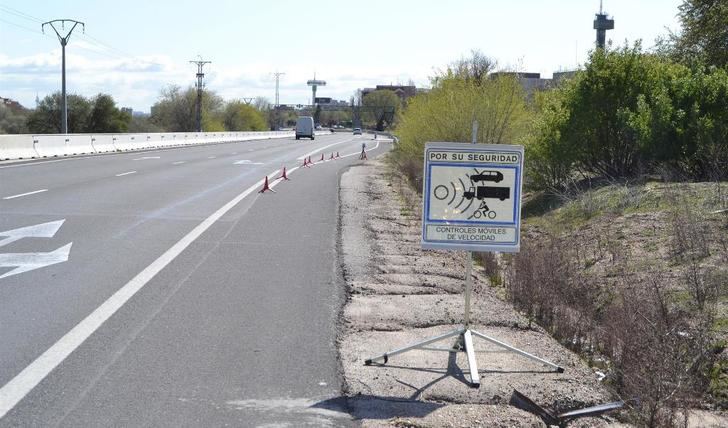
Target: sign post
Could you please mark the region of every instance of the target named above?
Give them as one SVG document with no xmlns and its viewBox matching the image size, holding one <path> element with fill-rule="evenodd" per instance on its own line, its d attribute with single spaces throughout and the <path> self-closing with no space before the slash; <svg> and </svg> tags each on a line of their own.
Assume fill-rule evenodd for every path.
<svg viewBox="0 0 728 428">
<path fill-rule="evenodd" d="M 478 387 L 480 383 L 472 340 L 474 336 L 552 368 L 557 372 L 563 372 L 564 368 L 474 330 L 470 328 L 470 311 L 472 256 L 472 251 L 518 252 L 520 248 L 520 217 L 524 150 L 522 146 L 506 145 L 473 145 L 461 143 L 427 143 L 424 152 L 422 233 L 421 246 L 425 249 L 452 250 L 466 250 L 465 277 L 465 302 L 463 326 L 444 334 L 365 360 L 366 366 L 381 360 L 385 365 L 391 356 L 416 349 L 466 352 L 473 387 Z M 426 345 L 457 336 L 455 344 L 450 348 L 433 348 Z M 474 139 L 478 127 L 474 124 Z"/>
</svg>

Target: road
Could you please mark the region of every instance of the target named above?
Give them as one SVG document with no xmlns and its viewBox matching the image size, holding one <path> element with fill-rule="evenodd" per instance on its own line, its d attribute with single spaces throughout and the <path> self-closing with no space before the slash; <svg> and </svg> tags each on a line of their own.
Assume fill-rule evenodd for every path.
<svg viewBox="0 0 728 428">
<path fill-rule="evenodd" d="M 364 141 L 371 157 L 388 149 L 389 143 L 372 141 L 370 136 L 337 134 L 317 137 L 315 141 L 287 139 L 246 142 L 21 163 L 0 163 L 0 426 L 171 426 L 346 425 L 352 423 L 340 403 L 341 383 L 335 345 L 337 317 L 345 295 L 336 252 L 337 232 L 338 176 L 346 166 L 357 161 Z M 258 193 L 264 175 L 274 178 L 285 164 L 292 180 L 274 182 L 274 192 Z M 305 155 L 318 162 L 323 152 L 326 159 L 310 168 L 299 168 Z M 337 151 L 342 158 L 327 161 Z"/>
</svg>

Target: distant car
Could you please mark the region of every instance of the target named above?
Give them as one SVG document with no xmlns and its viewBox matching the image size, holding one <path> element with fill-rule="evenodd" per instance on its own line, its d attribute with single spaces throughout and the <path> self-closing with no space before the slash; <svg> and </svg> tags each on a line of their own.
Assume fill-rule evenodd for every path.
<svg viewBox="0 0 728 428">
<path fill-rule="evenodd" d="M 492 181 L 498 183 L 503 180 L 503 173 L 496 171 L 483 171 L 480 173 L 475 175 L 471 175 L 470 180 L 476 183 L 480 181 Z"/>
<path fill-rule="evenodd" d="M 354 128 L 353 131 L 353 135 L 362 135 L 362 131 L 361 128 Z"/>
</svg>

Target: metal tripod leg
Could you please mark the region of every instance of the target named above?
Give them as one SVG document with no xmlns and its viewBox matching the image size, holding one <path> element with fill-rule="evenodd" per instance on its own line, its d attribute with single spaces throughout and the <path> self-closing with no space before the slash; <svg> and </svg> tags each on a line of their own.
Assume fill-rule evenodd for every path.
<svg viewBox="0 0 728 428">
<path fill-rule="evenodd" d="M 472 332 L 473 335 L 515 353 L 548 366 L 552 367 L 556 372 L 561 373 L 565 372 L 563 368 L 553 363 L 538 357 L 493 338 L 478 332 L 474 330 L 468 330 L 468 332 Z"/>
<path fill-rule="evenodd" d="M 400 348 L 394 350 L 375 357 L 370 358 L 365 360 L 365 365 L 371 365 L 374 361 L 382 360 L 383 364 L 387 363 L 390 356 L 392 356 L 423 347 L 430 344 L 455 336 L 461 335 L 466 330 L 463 328 L 458 328 L 447 333 L 426 339 L 422 341 Z"/>
<path fill-rule="evenodd" d="M 475 355 L 475 351 L 472 338 L 471 330 L 465 330 L 463 333 L 463 338 L 465 350 L 467 357 L 471 378 L 471 386 L 477 388 L 480 386 L 480 381 Z"/>
</svg>

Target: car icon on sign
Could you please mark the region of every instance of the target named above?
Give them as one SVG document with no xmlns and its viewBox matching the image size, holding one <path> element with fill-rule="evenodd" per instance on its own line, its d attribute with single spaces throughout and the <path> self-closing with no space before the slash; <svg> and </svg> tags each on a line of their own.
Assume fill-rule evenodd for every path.
<svg viewBox="0 0 728 428">
<path fill-rule="evenodd" d="M 471 181 L 476 183 L 481 181 L 485 182 L 486 181 L 492 181 L 498 183 L 503 180 L 504 177 L 502 173 L 498 171 L 483 171 L 478 174 L 472 175 L 469 177 Z"/>
</svg>

